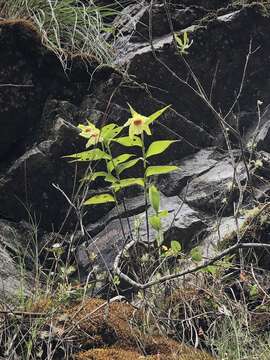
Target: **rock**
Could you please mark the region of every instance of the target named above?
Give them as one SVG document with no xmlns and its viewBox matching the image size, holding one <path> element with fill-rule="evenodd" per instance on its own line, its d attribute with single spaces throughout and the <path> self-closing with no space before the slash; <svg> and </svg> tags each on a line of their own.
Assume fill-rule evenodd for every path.
<svg viewBox="0 0 270 360">
<path fill-rule="evenodd" d="M 249 42 L 246 35 L 242 38 L 243 34 L 239 30 L 244 24 L 248 24 L 249 33 L 248 37 L 255 35 L 262 44 L 267 43 L 268 39 L 267 30 L 268 25 L 261 6 L 255 6 L 246 7 L 239 11 L 224 15 L 207 23 L 207 27 L 195 26 L 186 29 L 193 40 L 187 59 L 191 67 L 208 94 L 211 90 L 212 82 L 209 77 L 209 69 L 213 69 L 214 74 L 213 64 L 219 64 L 215 82 L 212 103 L 215 108 L 219 108 L 225 113 L 232 104 L 241 82 L 243 63 L 247 53 Z M 146 42 L 132 45 L 132 49 L 124 56 L 119 59 L 122 63 L 127 66 L 130 74 L 136 78 L 136 83 L 147 84 L 148 90 L 154 98 L 159 99 L 166 104 L 171 104 L 174 109 L 194 123 L 211 133 L 217 128 L 218 124 L 208 106 L 186 85 L 184 80 L 187 75 L 187 70 L 175 48 L 172 35 L 166 35 L 153 39 L 153 47 L 156 53 L 154 57 L 151 45 Z M 260 68 L 264 68 L 265 64 L 260 54 L 255 54 L 247 75 L 246 88 L 242 94 L 246 104 L 241 106 L 241 110 L 250 110 L 255 107 L 258 96 L 258 91 L 254 89 L 254 81 L 261 84 L 260 89 L 267 88 L 267 78 L 262 82 L 262 78 L 257 72 L 251 83 L 252 69 L 258 69 L 258 63 L 262 62 Z M 269 100 L 267 90 L 262 90 L 260 96 Z M 140 98 L 141 109 L 149 107 L 145 104 L 145 100 Z M 267 58 L 268 50 L 266 45 L 262 51 Z M 216 52 L 212 51 L 215 46 Z M 151 63 L 151 68 L 147 65 Z"/>
<path fill-rule="evenodd" d="M 226 217 L 222 218 L 219 224 L 215 223 L 209 230 L 209 234 L 204 238 L 200 244 L 200 246 L 204 258 L 211 258 L 217 255 L 217 247 L 226 237 L 230 236 L 233 232 L 237 230 L 237 225 L 240 229 L 245 220 L 245 216 L 242 216 L 237 219 L 238 225 L 237 224 L 234 217 L 230 216 L 231 217 Z"/>
<path fill-rule="evenodd" d="M 0 197 L 2 206 L 1 211 L 3 211 L 2 216 L 16 220 L 29 216 L 28 211 L 31 211 L 30 205 L 33 201 L 40 206 L 41 211 L 49 207 L 48 199 L 45 190 L 48 186 L 47 182 L 49 175 L 52 177 L 53 173 L 53 168 L 47 156 L 37 148 L 33 148 L 27 152 L 12 165 L 5 176 L 2 180 L 0 186 Z M 45 184 L 40 182 L 40 178 L 41 180 L 44 174 Z"/>
<path fill-rule="evenodd" d="M 20 290 L 24 295 L 30 295 L 33 279 L 31 273 L 29 272 L 33 259 L 30 258 L 29 251 L 31 237 L 33 237 L 33 231 L 30 226 L 24 223 L 17 224 L 4 220 L 0 220 L 0 254 L 1 258 L 0 267 L 0 297 L 2 301 L 9 300 L 13 303 L 18 303 L 21 295 Z"/>
<path fill-rule="evenodd" d="M 124 245 L 125 240 L 119 220 L 114 220 L 109 223 L 103 231 L 102 231 L 91 240 L 86 241 L 77 247 L 76 256 L 78 266 L 81 272 L 80 278 L 84 279 L 86 278 L 90 271 L 96 269 L 98 273 L 105 271 L 112 271 L 115 258 L 120 252 Z M 127 234 L 129 233 L 127 220 L 123 219 L 122 221 L 124 233 Z"/>
<path fill-rule="evenodd" d="M 142 195 L 135 198 L 126 198 L 125 201 L 125 207 L 123 203 L 123 201 L 118 207 L 115 207 L 110 211 L 105 216 L 93 223 L 88 225 L 86 228 L 90 235 L 93 236 L 102 231 L 107 225 L 110 222 L 116 219 L 120 216 L 121 218 L 128 217 L 126 216 L 131 217 L 134 215 L 141 213 L 145 208 L 145 200 L 143 195 Z"/>
<path fill-rule="evenodd" d="M 86 166 L 81 165 L 77 170 L 75 164 L 69 164 L 69 160 L 61 158 L 65 155 L 83 151 L 83 143 L 78 135 L 77 129 L 71 124 L 59 117 L 53 118 L 56 114 L 52 112 L 51 118 L 46 117 L 47 122 L 50 119 L 50 126 L 40 132 L 40 139 L 44 136 L 46 140 L 42 141 L 19 158 L 13 164 L 2 178 L 0 184 L 1 216 L 18 221 L 22 219 L 29 220 L 29 215 L 28 211 L 38 219 L 40 226 L 48 231 L 61 229 L 61 231 L 73 230 L 78 220 L 77 214 L 63 195 L 61 190 L 71 199 L 75 187 L 79 186 L 78 180 L 83 177 Z M 85 216 L 86 220 L 90 218 L 94 221 L 103 216 L 111 207 L 99 207 L 94 211 L 88 210 Z M 60 189 L 55 188 L 53 184 Z"/>
<path fill-rule="evenodd" d="M 261 150 L 265 151 L 270 152 L 270 121 L 265 122 L 263 125 L 260 129 L 256 138 L 256 148 L 259 152 Z"/>
<path fill-rule="evenodd" d="M 85 241 L 78 247 L 77 256 L 79 266 L 82 272 L 82 277 L 89 273 L 90 269 L 97 264 L 101 270 L 112 270 L 115 258 L 123 248 L 124 244 L 131 239 L 128 222 L 126 218 L 122 218 L 122 223 L 125 236 L 124 236 L 119 219 L 115 219 L 117 211 L 113 210 L 96 225 L 88 227 L 90 234 L 101 230 L 93 239 Z M 161 210 L 168 210 L 169 216 L 162 218 L 163 229 L 165 233 L 165 243 L 175 239 L 182 243 L 182 248 L 186 250 L 191 247 L 195 238 L 207 226 L 201 218 L 198 212 L 192 209 L 187 205 L 182 203 L 178 197 L 169 197 L 161 196 Z M 137 216 L 130 216 L 129 221 L 134 237 L 135 229 L 135 221 L 140 223 L 140 237 L 146 241 L 147 236 L 145 220 L 145 213 L 141 213 L 144 206 L 144 198 L 141 196 L 135 199 L 131 199 L 127 206 L 129 213 Z M 150 242 L 155 241 L 155 232 L 150 226 Z"/>
<path fill-rule="evenodd" d="M 260 151 L 264 151 L 270 153 L 270 106 L 268 105 L 264 111 L 259 122 L 259 118 L 256 125 L 255 123 L 254 125 L 249 133 L 249 135 L 247 138 L 247 147 L 250 148 L 253 144 L 254 148 L 253 150 Z"/>
<path fill-rule="evenodd" d="M 187 156 L 180 161 L 173 162 L 173 165 L 179 166 L 179 170 L 174 171 L 163 176 L 159 176 L 159 187 L 162 192 L 167 196 L 172 196 L 179 195 L 181 191 L 185 186 L 190 179 L 200 175 L 205 172 L 209 170 L 218 163 L 218 158 L 223 156 L 220 153 L 219 157 L 215 148 L 210 148 L 201 150 L 195 154 Z"/>
<path fill-rule="evenodd" d="M 159 37 L 167 34 L 171 32 L 168 16 L 166 12 L 166 5 L 157 3 L 152 5 L 152 13 L 151 11 L 151 7 L 146 1 L 141 3 L 128 5 L 114 21 L 113 25 L 118 33 L 118 37 L 116 41 L 116 46 L 121 53 L 125 51 L 125 45 L 129 48 L 133 47 L 131 43 L 149 41 L 149 23 L 152 25 L 152 34 L 153 38 Z M 200 6 L 186 6 L 182 4 L 167 4 L 168 10 L 170 14 L 170 20 L 175 32 L 191 25 L 195 21 L 203 17 L 208 13 L 207 9 Z"/>
<path fill-rule="evenodd" d="M 43 47 L 39 36 L 32 23 L 24 20 L 1 20 L 0 25 L 0 31 L 1 35 L 0 44 L 0 48 L 4 54 L 1 56 L 0 65 L 1 69 L 0 74 L 1 91 L 0 104 L 0 115 L 1 119 L 0 130 L 0 151 L 1 169 L 7 164 L 10 165 L 9 160 L 14 161 L 14 156 L 19 157 L 34 144 L 36 131 L 39 125 L 44 105 L 48 97 L 63 98 L 79 101 L 80 93 L 87 92 L 88 84 L 88 80 L 85 76 L 88 70 L 80 68 L 82 63 L 74 60 L 69 79 L 56 56 L 47 49 Z M 74 74 L 77 78 L 74 82 Z"/>
<path fill-rule="evenodd" d="M 234 170 L 228 157 L 219 162 L 208 171 L 190 181 L 190 183 L 182 190 L 181 195 L 189 205 L 195 208 L 206 212 L 215 213 L 223 206 L 231 205 L 232 197 L 234 193 L 232 188 L 234 176 Z M 246 178 L 246 173 L 244 165 L 241 161 L 237 166 L 237 171 L 241 182 Z"/>
</svg>

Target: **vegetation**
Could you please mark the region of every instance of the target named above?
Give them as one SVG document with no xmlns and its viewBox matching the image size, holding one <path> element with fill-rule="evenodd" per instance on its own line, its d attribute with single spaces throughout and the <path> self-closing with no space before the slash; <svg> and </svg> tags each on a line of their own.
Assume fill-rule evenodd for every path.
<svg viewBox="0 0 270 360">
<path fill-rule="evenodd" d="M 107 23 L 110 17 L 116 14 L 113 3 L 111 6 L 96 6 L 93 1 L 84 2 L 80 0 L 64 0 L 60 1 L 42 0 L 14 0 L 10 1 L 0 1 L 1 16 L 10 19 L 27 19 L 31 20 L 37 29 L 41 37 L 44 44 L 58 56 L 64 68 L 67 69 L 67 59 L 72 56 L 82 56 L 87 61 L 94 61 L 100 64 L 111 64 L 114 58 L 114 53 L 110 44 L 105 40 L 105 36 L 111 29 Z"/>
<path fill-rule="evenodd" d="M 177 170 L 176 166 L 151 162 L 154 157 L 161 154 L 174 144 L 175 140 L 153 140 L 152 124 L 169 109 L 169 105 L 148 116 L 140 114 L 129 105 L 131 115 L 124 125 L 112 123 L 99 127 L 89 121 L 78 125 L 78 133 L 85 141 L 85 151 L 65 156 L 73 162 L 86 164 L 87 170 L 81 181 L 83 206 L 94 206 L 115 205 L 124 241 L 124 245 L 115 261 L 113 269 L 109 269 L 108 299 L 104 300 L 91 297 L 102 274 L 90 273 L 82 286 L 74 275 L 76 271 L 73 241 L 60 236 L 42 244 L 37 241 L 37 227 L 33 220 L 33 242 L 24 252 L 30 255 L 35 274 L 33 281 L 34 293 L 30 296 L 25 294 L 23 284 L 13 304 L 3 304 L 1 310 L 0 355 L 11 360 L 20 358 L 27 360 L 41 359 L 114 360 L 130 359 L 171 360 L 267 360 L 270 356 L 269 322 L 270 318 L 268 259 L 270 221 L 269 202 L 246 211 L 248 218 L 244 224 L 219 244 L 217 256 L 205 260 L 199 245 L 190 250 L 183 249 L 179 239 L 167 238 L 164 225 L 170 214 L 161 204 L 161 195 L 155 181 L 156 176 Z M 114 55 L 104 36 L 110 29 L 103 20 L 115 12 L 108 7 L 97 7 L 90 1 L 87 6 L 83 1 L 13 0 L 12 5 L 2 4 L 2 14 L 8 17 L 31 19 L 38 28 L 45 45 L 57 54 L 66 68 L 68 56 L 80 54 L 95 58 L 102 64 L 112 63 Z M 181 35 L 174 33 L 175 46 L 191 74 L 194 92 L 215 115 L 221 126 L 233 166 L 235 159 L 228 134 L 229 130 L 241 142 L 241 136 L 227 120 L 233 111 L 236 102 L 225 116 L 214 109 L 212 103 L 184 57 L 192 45 L 188 32 Z M 127 217 L 126 198 L 126 189 L 131 187 L 139 188 L 145 199 L 143 216 L 139 217 Z M 244 185 L 237 177 L 237 165 L 231 189 L 237 188 L 239 196 L 234 205 L 236 223 L 243 210 L 243 193 L 252 184 L 249 177 Z M 89 194 L 89 189 L 98 180 L 105 186 L 100 193 Z M 120 293 L 123 286 L 129 289 L 130 305 Z M 20 260 L 23 278 L 27 272 L 26 258 Z M 123 214 L 128 222 L 128 232 L 123 229 Z M 93 240 L 80 221 L 81 229 L 89 239 Z M 254 160 L 251 156 L 246 167 L 248 173 Z M 257 146 L 253 140 L 251 146 L 251 155 Z M 122 205 L 124 210 L 122 217 L 119 210 Z M 181 81 L 192 89 L 185 79 Z"/>
</svg>

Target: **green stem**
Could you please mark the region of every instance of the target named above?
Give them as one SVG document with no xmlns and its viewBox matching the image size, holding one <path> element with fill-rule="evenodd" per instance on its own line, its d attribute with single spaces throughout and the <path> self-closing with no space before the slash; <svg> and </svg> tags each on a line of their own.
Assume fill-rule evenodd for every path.
<svg viewBox="0 0 270 360">
<path fill-rule="evenodd" d="M 125 199 L 123 196 L 123 205 L 127 220 L 129 231 L 131 238 L 131 240 L 133 240 L 133 236 L 130 221 L 129 216 L 127 214 L 127 209 Z M 114 170 L 115 170 L 116 177 L 120 182 L 120 176 L 117 167 L 114 162 L 113 159 L 113 158 L 109 144 L 106 147 L 108 152 L 111 157 L 113 165 Z M 118 214 L 120 218 L 120 215 L 119 208 L 117 207 Z M 125 237 L 125 246 L 126 244 L 127 240 Z M 117 204 L 118 206 L 118 203 Z"/>
<path fill-rule="evenodd" d="M 143 133 L 141 134 L 142 148 L 143 161 L 144 169 L 144 188 L 145 206 L 146 221 L 147 239 L 148 245 L 148 249 L 149 251 L 150 243 L 149 222 L 148 209 L 148 200 L 147 196 L 148 186 L 148 181 L 146 175 L 147 163 L 146 159 L 146 155 L 144 139 L 144 135 Z"/>
<path fill-rule="evenodd" d="M 116 193 L 114 189 L 112 187 L 112 193 L 115 200 L 118 216 L 119 221 L 121 229 L 124 238 L 124 242 L 126 245 L 127 241 L 127 238 L 125 233 L 123 224 L 122 220 L 120 216 L 120 213 Z M 112 158 L 111 153 L 109 149 L 109 146 L 106 146 L 106 149 L 104 149 L 104 145 L 102 142 L 102 149 L 105 153 L 105 150 L 107 150 L 110 152 L 111 160 Z M 108 161 L 106 158 L 105 162 L 106 160 L 107 171 L 111 174 L 109 171 L 108 165 Z"/>
</svg>

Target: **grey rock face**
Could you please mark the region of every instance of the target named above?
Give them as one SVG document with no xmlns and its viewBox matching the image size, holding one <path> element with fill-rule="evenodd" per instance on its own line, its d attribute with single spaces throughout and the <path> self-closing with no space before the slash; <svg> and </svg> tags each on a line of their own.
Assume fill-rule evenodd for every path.
<svg viewBox="0 0 270 360">
<path fill-rule="evenodd" d="M 232 194 L 234 177 L 234 169 L 229 159 L 227 158 L 218 163 L 208 171 L 192 180 L 190 182 L 182 191 L 181 195 L 186 199 L 187 203 L 197 209 L 212 213 L 216 213 L 222 206 L 226 205 L 229 200 L 229 195 Z M 246 173 L 243 162 L 240 162 L 237 166 L 237 173 L 240 180 L 243 181 L 246 177 Z"/>
<path fill-rule="evenodd" d="M 32 279 L 27 267 L 30 261 L 28 251 L 26 250 L 29 245 L 30 240 L 33 235 L 30 227 L 25 224 L 15 224 L 11 222 L 3 220 L 0 220 L 0 255 L 1 259 L 0 264 L 0 296 L 1 300 L 10 300 L 14 303 L 18 302 L 21 290 L 25 295 L 30 294 Z"/>
<path fill-rule="evenodd" d="M 104 229 L 91 239 L 84 242 L 78 247 L 77 256 L 79 266 L 82 270 L 82 274 L 87 274 L 95 265 L 104 270 L 112 270 L 115 258 L 121 251 L 126 241 L 130 241 L 132 238 L 130 234 L 127 219 L 123 217 L 122 223 L 125 236 L 124 236 L 119 219 L 114 220 L 115 210 L 113 210 L 104 218 L 100 221 L 103 225 Z M 168 210 L 169 215 L 162 219 L 163 229 L 165 233 L 165 241 L 177 240 L 182 243 L 183 248 L 187 249 L 192 247 L 194 240 L 196 243 L 196 237 L 202 230 L 206 228 L 206 224 L 201 218 L 198 212 L 192 209 L 187 205 L 182 203 L 178 197 L 169 197 L 161 196 L 161 210 Z M 133 239 L 136 238 L 135 221 L 140 223 L 139 229 L 140 239 L 147 242 L 147 235 L 145 219 L 145 213 L 142 212 L 144 201 L 143 197 L 130 199 L 131 204 L 133 200 L 133 207 L 129 206 L 129 211 L 131 215 L 129 219 L 130 224 L 133 234 Z M 150 242 L 154 242 L 156 234 L 154 230 L 150 226 Z M 97 227 L 93 228 L 89 227 L 89 231 L 98 231 Z M 95 260 L 91 261 L 94 253 Z"/>
<path fill-rule="evenodd" d="M 159 184 L 160 189 L 166 196 L 170 196 L 179 195 L 181 191 L 185 186 L 190 179 L 196 177 L 209 170 L 218 163 L 218 157 L 221 157 L 221 155 L 218 156 L 215 149 L 208 148 L 210 149 L 204 149 L 198 152 L 193 155 L 188 156 L 179 161 L 173 163 L 174 165 L 179 166 L 179 170 L 170 173 L 160 177 Z"/>
<path fill-rule="evenodd" d="M 226 217 L 222 218 L 221 222 L 217 224 L 217 223 L 210 227 L 209 233 L 203 240 L 200 245 L 201 249 L 202 249 L 202 253 L 205 258 L 210 258 L 214 257 L 217 253 L 217 248 L 218 244 L 228 236 L 232 234 L 232 232 L 237 231 L 237 227 L 241 227 L 245 220 L 244 216 L 238 218 L 236 223 L 234 216 L 229 216 L 231 217 Z"/>
</svg>

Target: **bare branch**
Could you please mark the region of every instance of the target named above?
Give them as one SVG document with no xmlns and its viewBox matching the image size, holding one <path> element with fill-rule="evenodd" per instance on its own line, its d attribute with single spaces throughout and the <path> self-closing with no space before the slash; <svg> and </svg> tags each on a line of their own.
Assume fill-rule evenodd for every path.
<svg viewBox="0 0 270 360">
<path fill-rule="evenodd" d="M 205 261 L 200 265 L 191 269 L 188 269 L 182 272 L 177 273 L 164 276 L 158 279 L 159 280 L 150 281 L 144 284 L 139 283 L 135 281 L 125 274 L 120 270 L 119 266 L 120 256 L 116 257 L 114 267 L 116 274 L 122 279 L 128 282 L 128 283 L 136 288 L 144 290 L 155 285 L 161 284 L 167 281 L 170 281 L 174 279 L 182 277 L 186 275 L 194 273 L 207 267 L 222 259 L 226 256 L 234 253 L 240 249 L 249 248 L 270 248 L 270 244 L 264 243 L 238 243 L 228 248 L 213 258 Z M 130 242 L 125 250 L 127 250 L 133 246 L 135 242 Z"/>
</svg>

